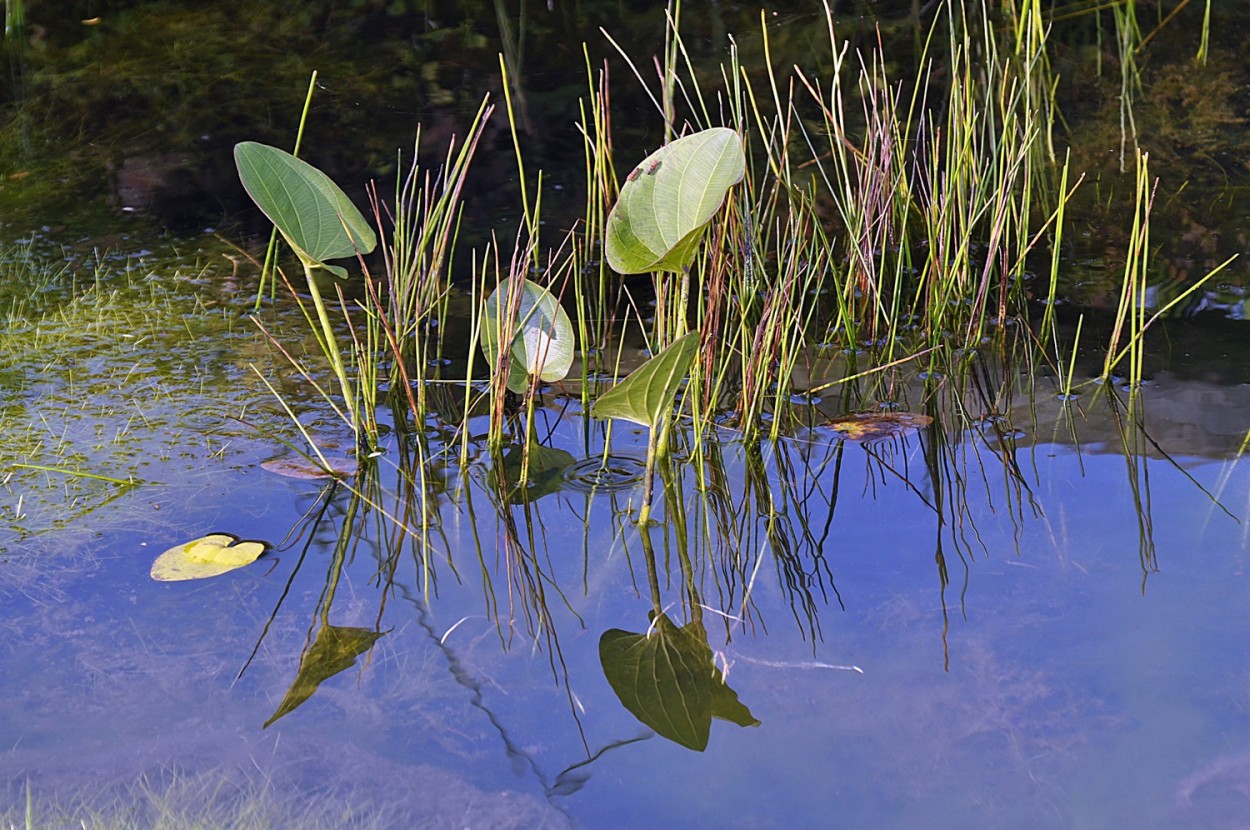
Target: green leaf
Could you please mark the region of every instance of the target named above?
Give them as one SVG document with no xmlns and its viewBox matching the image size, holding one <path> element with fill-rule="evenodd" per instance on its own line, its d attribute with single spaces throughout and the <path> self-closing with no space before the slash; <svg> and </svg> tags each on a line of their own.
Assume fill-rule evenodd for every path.
<svg viewBox="0 0 1250 830">
<path fill-rule="evenodd" d="M 484 305 L 481 326 L 481 338 L 483 351 L 492 367 L 497 365 L 501 342 L 506 339 L 510 341 L 508 389 L 522 394 L 529 385 L 531 375 L 548 382 L 564 379 L 571 367 L 574 353 L 574 331 L 570 319 L 554 295 L 543 286 L 523 278 L 507 278 L 500 282 Z"/>
<path fill-rule="evenodd" d="M 689 371 L 699 348 L 699 331 L 692 331 L 672 343 L 663 351 L 649 360 L 593 403 L 591 409 L 592 416 L 603 419 L 620 418 L 654 428 L 672 405 L 681 383 Z"/>
<path fill-rule="evenodd" d="M 370 253 L 377 245 L 376 235 L 365 219 L 338 186 L 321 171 L 281 149 L 255 142 L 242 142 L 235 146 L 234 154 L 241 182 L 252 199 L 278 229 L 299 258 L 310 266 L 324 268 L 339 277 L 347 276 L 344 268 L 325 264 L 326 260 L 355 257 L 357 252 Z"/>
<path fill-rule="evenodd" d="M 313 642 L 302 656 L 296 677 L 274 714 L 264 724 L 264 728 L 295 709 L 312 696 L 322 682 L 354 665 L 357 657 L 365 652 L 385 633 L 358 627 L 340 627 L 325 625 L 318 630 Z"/>
<path fill-rule="evenodd" d="M 693 260 L 704 229 L 721 207 L 730 188 L 742 180 L 745 174 L 745 157 L 741 138 L 730 128 L 713 128 L 679 139 L 651 154 L 629 175 L 608 218 L 605 250 L 610 267 L 622 274 L 645 273 L 655 271 L 682 271 Z"/>
<path fill-rule="evenodd" d="M 500 464 L 502 479 L 508 489 L 507 500 L 513 504 L 523 504 L 560 490 L 564 484 L 564 472 L 575 463 L 574 457 L 565 450 L 544 446 L 531 439 L 528 452 L 527 481 L 521 482 L 522 471 L 526 461 L 524 447 L 519 444 L 510 445 L 502 457 Z"/>
<path fill-rule="evenodd" d="M 652 629 L 645 635 L 614 629 L 605 632 L 600 639 L 600 658 L 606 679 L 626 709 L 658 734 L 690 749 L 703 752 L 709 740 L 711 721 L 713 717 L 745 726 L 756 726 L 760 723 L 726 683 L 720 670 L 715 666 L 702 624 L 693 622 L 680 629 L 663 613 L 653 618 Z"/>
<path fill-rule="evenodd" d="M 153 562 L 150 573 L 152 579 L 159 581 L 181 581 L 206 578 L 219 575 L 252 563 L 264 552 L 266 545 L 260 542 L 238 542 L 235 537 L 227 534 L 211 534 L 168 549 Z"/>
</svg>

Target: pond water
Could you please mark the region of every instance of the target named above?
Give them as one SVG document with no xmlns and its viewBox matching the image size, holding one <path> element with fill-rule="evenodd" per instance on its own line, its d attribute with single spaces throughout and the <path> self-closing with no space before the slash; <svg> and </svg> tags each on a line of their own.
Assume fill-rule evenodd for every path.
<svg viewBox="0 0 1250 830">
<path fill-rule="evenodd" d="M 15 470 L 6 482 L 3 589 L 5 597 L 0 772 L 10 804 L 23 804 L 26 788 L 58 805 L 156 800 L 170 808 L 241 798 L 367 826 L 634 827 L 644 824 L 780 826 L 1236 827 L 1250 804 L 1250 690 L 1246 521 L 1250 474 L 1237 457 L 1247 390 L 1160 373 L 1127 413 L 1093 395 L 1065 408 L 1052 391 L 1016 401 L 1005 438 L 999 422 L 937 440 L 932 430 L 855 444 L 823 425 L 750 451 L 726 432 L 699 488 L 690 465 L 676 468 L 684 510 L 652 530 L 660 608 L 679 624 L 701 615 L 712 662 L 758 726 L 715 720 L 702 753 L 660 735 L 629 712 L 605 675 L 599 644 L 606 631 L 648 632 L 653 604 L 634 507 L 645 436 L 618 429 L 610 443 L 623 481 L 595 486 L 576 476 L 525 505 L 501 504 L 485 459 L 432 485 L 435 529 L 428 559 L 390 520 L 411 503 L 411 455 L 392 439 L 372 481 L 346 486 L 288 479 L 261 465 L 287 451 L 271 437 L 297 438 L 250 365 L 279 380 L 289 374 L 247 319 L 251 298 L 210 269 L 198 279 L 147 278 L 140 269 L 88 289 L 39 324 L 47 343 L 38 351 L 8 351 L 7 374 L 27 374 L 20 405 L 46 462 L 56 440 L 68 447 L 54 466 L 142 480 L 128 487 L 48 471 Z M 251 567 L 202 582 L 155 583 L 147 571 L 164 548 L 212 531 L 268 541 L 278 549 Z M 602 454 L 603 429 L 549 409 L 554 444 L 580 460 Z M 322 667 L 315 693 L 268 725 L 300 673 L 301 659 Z M 326 444 L 342 438 L 292 382 L 289 399 Z"/>
<path fill-rule="evenodd" d="M 74 245 L 61 227 L 28 234 L 6 255 L 8 327 L 0 337 L 0 383 L 5 389 L 0 494 L 0 818 L 21 827 L 27 798 L 62 826 L 153 826 L 163 816 L 210 816 L 215 826 L 564 828 L 785 827 L 1236 828 L 1250 811 L 1250 472 L 1242 457 L 1249 397 L 1240 269 L 1154 333 L 1148 381 L 1135 391 L 1092 385 L 1065 401 L 1055 379 L 980 357 L 978 392 L 903 372 L 896 399 L 936 416 L 935 424 L 861 442 L 830 427 L 843 402 L 810 402 L 810 425 L 757 445 L 726 428 L 699 444 L 680 431 L 652 527 L 636 525 L 647 434 L 618 421 L 610 435 L 567 389 L 548 386 L 538 418 L 552 472 L 522 501 L 501 497 L 497 476 L 510 468 L 473 441 L 464 468 L 454 427 L 432 417 L 422 441 L 386 429 L 377 461 L 346 482 L 299 477 L 300 424 L 328 454 L 349 454 L 353 438 L 281 353 L 317 354 L 297 307 L 279 298 L 260 313 L 271 340 L 252 322 L 255 270 L 213 234 L 165 238 L 126 218 Z M 211 579 L 163 584 L 148 574 L 164 550 L 213 532 L 269 544 L 259 562 Z M 1067 266 L 1066 303 L 1092 311 L 1077 378 L 1097 374 L 1103 264 L 1089 253 L 1120 239 L 1087 225 Z M 1162 283 L 1239 243 L 1196 208 L 1161 245 Z M 1193 201 L 1216 213 L 1225 198 L 1204 189 Z"/>
</svg>

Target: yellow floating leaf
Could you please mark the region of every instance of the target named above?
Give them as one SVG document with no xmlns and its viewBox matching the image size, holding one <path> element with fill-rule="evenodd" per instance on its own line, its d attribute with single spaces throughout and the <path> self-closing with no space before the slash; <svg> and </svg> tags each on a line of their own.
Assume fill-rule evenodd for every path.
<svg viewBox="0 0 1250 830">
<path fill-rule="evenodd" d="M 852 413 L 830 421 L 828 425 L 840 433 L 845 440 L 864 442 L 899 436 L 927 427 L 934 421 L 931 416 L 908 412 L 870 412 L 868 413 Z"/>
<path fill-rule="evenodd" d="M 180 581 L 205 578 L 219 575 L 254 562 L 265 550 L 265 543 L 251 541 L 240 542 L 228 534 L 212 534 L 171 548 L 159 556 L 153 563 L 150 574 L 153 579 L 159 581 Z"/>
</svg>

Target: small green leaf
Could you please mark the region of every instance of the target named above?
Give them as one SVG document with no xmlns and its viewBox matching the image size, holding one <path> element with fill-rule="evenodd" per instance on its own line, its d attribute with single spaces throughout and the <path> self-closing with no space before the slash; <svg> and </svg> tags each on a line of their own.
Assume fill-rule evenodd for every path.
<svg viewBox="0 0 1250 830">
<path fill-rule="evenodd" d="M 553 294 L 544 287 L 526 279 L 508 278 L 500 282 L 485 303 L 481 324 L 481 339 L 483 351 L 492 366 L 497 365 L 501 340 L 510 340 L 508 389 L 523 394 L 533 375 L 548 382 L 564 379 L 571 367 L 574 353 L 574 331 L 570 319 Z"/>
<path fill-rule="evenodd" d="M 506 495 L 509 503 L 520 504 L 531 502 L 541 497 L 560 490 L 564 484 L 564 472 L 575 463 L 574 457 L 565 450 L 544 446 L 531 439 L 529 443 L 528 465 L 524 448 L 521 444 L 509 445 L 500 462 L 503 483 L 509 489 Z M 521 482 L 523 466 L 527 474 L 527 481 Z"/>
<path fill-rule="evenodd" d="M 720 670 L 715 666 L 702 624 L 693 622 L 679 629 L 664 613 L 654 617 L 651 630 L 643 635 L 616 629 L 605 631 L 600 640 L 600 660 L 606 679 L 626 709 L 660 735 L 693 750 L 704 751 L 709 739 L 711 721 L 714 717 L 744 726 L 754 726 L 760 723 L 726 683 Z"/>
<path fill-rule="evenodd" d="M 377 245 L 376 235 L 365 219 L 338 186 L 321 171 L 281 149 L 255 142 L 242 142 L 235 146 L 234 154 L 241 182 L 251 198 L 274 224 L 300 259 L 311 266 L 325 268 L 340 278 L 347 275 L 341 267 L 324 264 L 326 260 L 355 257 L 357 252 L 370 253 Z"/>
<path fill-rule="evenodd" d="M 219 575 L 254 562 L 265 550 L 265 544 L 260 542 L 238 542 L 235 537 L 227 534 L 212 534 L 168 549 L 153 562 L 150 573 L 152 579 L 159 581 L 181 581 L 206 578 Z"/>
<path fill-rule="evenodd" d="M 267 727 L 286 714 L 292 711 L 312 696 L 322 682 L 354 665 L 357 657 L 365 652 L 381 637 L 386 633 L 358 627 L 341 627 L 325 625 L 319 629 L 313 642 L 302 656 L 296 677 L 276 711 L 263 725 Z"/>
<path fill-rule="evenodd" d="M 699 348 L 699 331 L 692 331 L 672 343 L 663 351 L 649 360 L 593 403 L 591 409 L 592 416 L 603 419 L 620 418 L 653 428 L 659 424 L 663 416 L 672 405 L 681 383 L 689 371 Z"/>
<path fill-rule="evenodd" d="M 742 180 L 745 174 L 745 157 L 741 138 L 730 128 L 713 128 L 679 139 L 661 148 L 646 158 L 628 177 L 608 218 L 605 245 L 609 265 L 621 274 L 645 273 L 653 271 L 682 271 L 693 260 L 704 229 L 721 207 L 730 188 Z"/>
</svg>

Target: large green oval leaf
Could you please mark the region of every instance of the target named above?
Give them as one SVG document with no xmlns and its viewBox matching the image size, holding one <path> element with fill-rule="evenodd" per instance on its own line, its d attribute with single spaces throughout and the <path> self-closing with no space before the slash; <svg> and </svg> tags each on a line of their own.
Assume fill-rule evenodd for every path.
<svg viewBox="0 0 1250 830">
<path fill-rule="evenodd" d="M 671 407 L 681 383 L 689 371 L 699 348 L 699 331 L 692 331 L 672 343 L 663 351 L 642 365 L 592 404 L 591 415 L 600 419 L 620 418 L 653 428 L 658 425 L 665 412 Z"/>
<path fill-rule="evenodd" d="M 570 319 L 554 295 L 544 287 L 524 278 L 505 278 L 485 302 L 481 324 L 482 349 L 492 367 L 497 365 L 502 339 L 510 339 L 508 389 L 522 394 L 528 386 L 530 377 L 536 376 L 547 382 L 561 380 L 568 374 L 574 355 L 574 331 Z M 516 316 L 509 313 L 513 308 Z"/>
<path fill-rule="evenodd" d="M 234 154 L 241 182 L 251 198 L 273 223 L 299 257 L 309 265 L 321 265 L 342 277 L 346 273 L 340 268 L 324 265 L 326 260 L 355 257 L 357 252 L 370 253 L 377 244 L 376 235 L 365 219 L 338 186 L 321 171 L 281 149 L 256 142 L 243 142 L 235 145 Z"/>
<path fill-rule="evenodd" d="M 714 128 L 682 138 L 661 148 L 649 156 L 630 174 L 608 219 L 606 233 L 606 256 L 611 267 L 622 275 L 655 271 L 680 271 L 692 261 L 703 230 L 723 203 L 730 187 L 741 181 L 745 174 L 745 157 L 741 138 L 730 128 Z"/>
<path fill-rule="evenodd" d="M 229 534 L 211 534 L 165 550 L 153 563 L 150 573 L 152 579 L 159 581 L 180 581 L 206 578 L 219 575 L 254 562 L 265 550 L 265 543 L 251 541 L 241 542 Z"/>
</svg>

